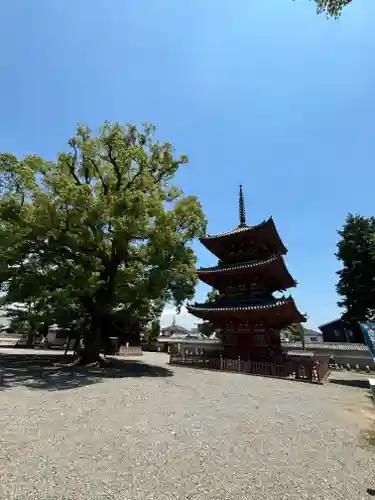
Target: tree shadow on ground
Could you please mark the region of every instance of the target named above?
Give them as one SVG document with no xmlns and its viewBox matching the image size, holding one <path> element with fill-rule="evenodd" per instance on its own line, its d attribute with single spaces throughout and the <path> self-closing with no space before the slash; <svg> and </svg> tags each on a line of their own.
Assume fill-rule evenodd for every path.
<svg viewBox="0 0 375 500">
<path fill-rule="evenodd" d="M 370 387 L 369 383 L 367 379 L 338 379 L 330 378 L 328 382 L 333 384 L 356 388 L 365 389 L 369 389 Z"/>
<path fill-rule="evenodd" d="M 167 368 L 151 365 L 132 359 L 108 358 L 102 366 L 72 366 L 73 356 L 64 357 L 60 355 L 6 354 L 0 354 L 0 390 L 10 389 L 19 386 L 26 387 L 32 389 L 55 391 L 73 389 L 101 382 L 106 379 L 134 377 L 169 377 L 173 375 L 173 371 Z"/>
</svg>

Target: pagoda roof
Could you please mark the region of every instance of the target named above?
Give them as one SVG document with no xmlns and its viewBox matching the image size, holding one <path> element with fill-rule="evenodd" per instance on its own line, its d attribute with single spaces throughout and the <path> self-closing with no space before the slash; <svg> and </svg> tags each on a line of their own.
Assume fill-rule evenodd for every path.
<svg viewBox="0 0 375 500">
<path fill-rule="evenodd" d="M 219 305 L 197 304 L 187 307 L 188 311 L 195 316 L 206 319 L 214 318 L 218 321 L 223 318 L 227 320 L 264 320 L 271 324 L 285 323 L 284 327 L 295 322 L 306 322 L 306 316 L 298 311 L 292 297 L 284 298 L 278 299 L 270 299 L 253 301 L 247 304 L 225 305 Z"/>
<path fill-rule="evenodd" d="M 220 265 L 212 267 L 204 268 L 200 268 L 197 272 L 201 274 L 210 273 L 218 273 L 230 271 L 240 269 L 244 269 L 257 268 L 271 264 L 278 261 L 283 262 L 283 255 L 273 255 L 267 259 L 255 261 L 250 261 L 241 263 L 224 265 Z"/>
<path fill-rule="evenodd" d="M 265 225 L 271 221 L 273 221 L 272 215 L 269 219 L 265 220 L 260 223 L 256 225 L 251 225 L 239 226 L 230 231 L 221 233 L 214 235 L 205 235 L 207 236 L 201 238 L 201 240 L 208 240 L 217 239 L 234 235 L 240 233 L 256 230 L 256 229 Z"/>
<path fill-rule="evenodd" d="M 204 237 L 200 238 L 200 242 L 209 250 L 216 255 L 220 247 L 228 242 L 230 238 L 246 238 L 250 237 L 257 238 L 259 241 L 271 238 L 274 242 L 280 252 L 284 254 L 288 252 L 285 246 L 284 246 L 278 233 L 272 216 L 257 225 L 240 225 L 231 231 L 213 235 L 207 235 Z"/>
<path fill-rule="evenodd" d="M 290 302 L 294 302 L 292 298 L 288 296 L 288 298 L 275 299 L 271 300 L 264 300 L 262 299 L 253 301 L 252 303 L 244 304 L 237 304 L 233 305 L 221 306 L 201 304 L 197 304 L 187 307 L 192 310 L 225 312 L 228 311 L 241 311 L 252 310 L 267 309 L 276 308 L 287 304 Z"/>
<path fill-rule="evenodd" d="M 198 274 L 201 280 L 211 285 L 219 275 L 238 275 L 238 271 L 246 280 L 246 276 L 253 274 L 253 272 L 266 267 L 268 271 L 268 275 L 273 274 L 277 282 L 280 283 L 280 288 L 276 289 L 285 289 L 291 287 L 296 286 L 296 282 L 289 273 L 287 269 L 282 255 L 276 254 L 267 259 L 255 261 L 250 261 L 242 263 L 223 265 L 207 268 L 202 268 L 198 269 Z"/>
</svg>

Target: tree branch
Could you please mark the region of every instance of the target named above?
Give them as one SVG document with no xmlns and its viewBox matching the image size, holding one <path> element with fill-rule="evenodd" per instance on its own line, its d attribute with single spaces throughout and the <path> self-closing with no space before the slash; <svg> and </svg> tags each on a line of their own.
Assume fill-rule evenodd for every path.
<svg viewBox="0 0 375 500">
<path fill-rule="evenodd" d="M 96 163 L 92 158 L 89 158 L 102 184 L 103 188 L 104 195 L 107 195 L 108 193 L 108 185 L 106 181 L 104 179 L 100 172 L 99 166 Z"/>
<path fill-rule="evenodd" d="M 77 147 L 75 145 L 71 145 L 74 150 L 74 152 L 73 161 L 69 163 L 69 168 L 70 172 L 76 183 L 76 185 L 81 185 L 81 182 L 78 177 L 75 171 L 78 155 Z"/>
<path fill-rule="evenodd" d="M 113 156 L 113 152 L 112 147 L 111 145 L 107 143 L 108 153 L 108 157 L 109 161 L 112 165 L 115 171 L 117 181 L 116 188 L 118 192 L 119 190 L 122 182 L 121 173 L 120 169 L 114 157 Z"/>
<path fill-rule="evenodd" d="M 82 152 L 82 167 L 84 168 L 84 172 L 85 182 L 87 185 L 90 184 L 90 176 L 89 169 L 85 165 L 85 161 L 86 159 L 84 154 Z"/>
</svg>

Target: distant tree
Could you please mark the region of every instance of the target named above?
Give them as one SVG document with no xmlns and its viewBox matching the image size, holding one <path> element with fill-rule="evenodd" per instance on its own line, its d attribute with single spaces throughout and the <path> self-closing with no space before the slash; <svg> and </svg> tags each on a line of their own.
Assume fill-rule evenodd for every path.
<svg viewBox="0 0 375 500">
<path fill-rule="evenodd" d="M 215 329 L 212 323 L 208 321 L 204 321 L 198 325 L 199 332 L 203 335 L 207 337 L 211 336 L 214 333 Z"/>
<path fill-rule="evenodd" d="M 153 321 L 144 329 L 144 339 L 146 343 L 150 345 L 154 343 L 156 341 L 160 334 L 161 329 L 160 326 L 160 321 L 157 319 Z"/>
<path fill-rule="evenodd" d="M 339 280 L 337 286 L 337 292 L 342 298 L 337 304 L 344 309 L 343 319 L 352 322 L 365 321 L 369 310 L 375 308 L 375 218 L 371 217 L 367 218 L 362 216 L 349 214 L 342 229 L 338 231 L 340 238 L 338 243 L 336 256 L 341 261 L 343 268 L 338 272 Z"/>
<path fill-rule="evenodd" d="M 336 18 L 340 16 L 344 7 L 351 3 L 352 0 L 314 0 L 316 4 L 318 14 L 319 13 L 324 13 L 330 17 L 336 17 Z"/>
<path fill-rule="evenodd" d="M 207 304 L 211 304 L 215 303 L 218 298 L 220 297 L 220 293 L 215 289 L 214 289 L 207 293 L 207 294 L 205 302 Z"/>
<path fill-rule="evenodd" d="M 214 332 L 219 335 L 220 330 L 214 327 L 214 325 L 208 321 L 205 321 L 199 325 L 199 332 L 206 336 L 211 336 Z M 208 292 L 206 297 L 205 304 L 209 305 L 210 304 L 215 304 L 217 300 L 221 297 L 221 295 L 219 291 L 215 289 L 213 289 L 209 292 Z"/>
</svg>

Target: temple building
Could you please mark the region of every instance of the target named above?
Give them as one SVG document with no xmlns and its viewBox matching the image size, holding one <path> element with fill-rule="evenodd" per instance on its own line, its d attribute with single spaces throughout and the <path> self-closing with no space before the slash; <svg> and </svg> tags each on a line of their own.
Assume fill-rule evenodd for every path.
<svg viewBox="0 0 375 500">
<path fill-rule="evenodd" d="M 251 226 L 246 223 L 244 200 L 242 186 L 240 186 L 239 203 L 240 225 L 231 231 L 216 235 L 208 235 L 200 240 L 203 245 L 219 259 L 218 266 L 198 269 L 198 275 L 201 280 L 218 291 L 218 297 L 211 303 L 189 305 L 188 309 L 190 313 L 211 323 L 222 331 L 223 356 L 227 358 L 236 358 L 256 360 L 275 359 L 281 355 L 280 330 L 293 323 L 306 322 L 306 315 L 299 312 L 291 296 L 274 297 L 275 292 L 283 293 L 289 288 L 296 286 L 296 282 L 288 272 L 283 257 L 287 251 L 278 234 L 272 217 L 260 224 Z"/>
</svg>

